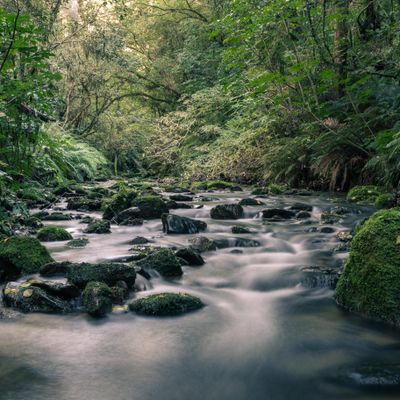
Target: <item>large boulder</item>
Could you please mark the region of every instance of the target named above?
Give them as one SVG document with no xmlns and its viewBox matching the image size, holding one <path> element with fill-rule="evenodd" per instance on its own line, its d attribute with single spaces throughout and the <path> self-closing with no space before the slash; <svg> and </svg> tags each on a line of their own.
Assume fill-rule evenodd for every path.
<svg viewBox="0 0 400 400">
<path fill-rule="evenodd" d="M 207 226 L 205 222 L 192 219 L 171 214 L 163 214 L 162 217 L 163 231 L 168 234 L 194 234 L 206 230 Z"/>
<path fill-rule="evenodd" d="M 294 218 L 296 214 L 292 211 L 283 209 L 268 209 L 262 211 L 262 218 L 267 219 L 289 219 Z"/>
<path fill-rule="evenodd" d="M 70 302 L 61 298 L 54 293 L 49 293 L 45 287 L 32 286 L 29 281 L 23 283 L 9 282 L 3 290 L 3 301 L 7 306 L 16 308 L 21 311 L 26 312 L 43 312 L 47 313 L 54 312 L 59 312 L 63 313 L 72 311 L 72 306 Z"/>
<path fill-rule="evenodd" d="M 132 222 L 134 221 L 138 221 L 136 220 L 141 219 L 141 212 L 139 208 L 137 207 L 131 207 L 125 210 L 124 210 L 119 213 L 114 217 L 114 221 L 118 224 L 126 225 L 135 224 L 137 224 Z"/>
<path fill-rule="evenodd" d="M 67 231 L 65 229 L 53 226 L 47 226 L 43 228 L 42 228 L 38 231 L 37 238 L 41 241 L 45 242 L 58 241 L 63 241 L 72 240 L 73 238 L 71 234 Z"/>
<path fill-rule="evenodd" d="M 83 302 L 85 309 L 87 313 L 94 317 L 103 317 L 112 310 L 112 305 L 113 293 L 110 287 L 104 283 L 100 282 L 89 282 L 86 286 L 83 292 Z"/>
<path fill-rule="evenodd" d="M 178 315 L 197 310 L 205 306 L 200 299 L 189 294 L 185 293 L 161 293 L 159 294 L 154 294 L 141 299 L 136 300 L 129 304 L 129 309 L 139 314 L 151 316 L 171 316 Z"/>
<path fill-rule="evenodd" d="M 200 253 L 211 251 L 215 251 L 217 248 L 213 240 L 210 239 L 206 237 L 200 236 L 195 237 L 189 240 L 190 244 L 190 248 Z"/>
<path fill-rule="evenodd" d="M 90 222 L 86 229 L 85 228 L 84 233 L 88 233 L 88 234 L 92 233 L 97 234 L 106 234 L 111 233 L 111 226 L 109 221 L 105 220 L 95 220 L 91 222 Z"/>
<path fill-rule="evenodd" d="M 169 278 L 180 277 L 183 273 L 180 260 L 171 249 L 158 249 L 141 260 L 137 261 L 137 265 L 145 270 L 154 270 L 158 272 L 162 277 Z"/>
<path fill-rule="evenodd" d="M 338 283 L 334 296 L 338 304 L 352 312 L 377 320 L 383 321 L 392 325 L 400 326 L 400 209 L 395 209 L 378 211 L 362 225 L 356 233 L 351 243 L 350 255 L 345 265 L 343 273 Z"/>
<path fill-rule="evenodd" d="M 161 218 L 162 214 L 168 213 L 168 209 L 166 204 L 161 197 L 152 195 L 145 196 L 140 196 L 133 200 L 133 206 L 139 207 L 141 218 L 146 219 L 154 219 Z"/>
<path fill-rule="evenodd" d="M 38 239 L 26 236 L 14 236 L 0 242 L 0 279 L 17 278 L 21 273 L 30 274 L 37 273 L 42 266 L 53 261 L 47 249 L 42 245 Z"/>
<path fill-rule="evenodd" d="M 93 281 L 102 282 L 111 286 L 115 284 L 119 281 L 123 281 L 127 283 L 129 287 L 132 287 L 135 282 L 136 276 L 136 271 L 133 265 L 118 263 L 102 263 L 96 264 L 83 263 L 79 264 L 71 264 L 67 269 L 66 275 L 69 282 L 81 288 L 85 287 L 88 282 Z"/>
<path fill-rule="evenodd" d="M 180 258 L 184 260 L 185 264 L 189 265 L 190 266 L 201 266 L 205 263 L 203 259 L 200 254 L 196 251 L 190 248 L 184 248 L 177 251 L 176 251 L 175 255 Z"/>
<path fill-rule="evenodd" d="M 130 190 L 126 190 L 122 190 L 109 201 L 106 206 L 103 215 L 103 219 L 111 220 L 123 211 L 133 206 L 133 201 L 137 196 L 137 192 Z"/>
<path fill-rule="evenodd" d="M 213 219 L 226 220 L 231 220 L 231 219 L 235 220 L 243 217 L 244 213 L 243 207 L 240 205 L 233 204 L 230 204 L 226 205 L 219 205 L 211 209 L 211 218 Z"/>
</svg>

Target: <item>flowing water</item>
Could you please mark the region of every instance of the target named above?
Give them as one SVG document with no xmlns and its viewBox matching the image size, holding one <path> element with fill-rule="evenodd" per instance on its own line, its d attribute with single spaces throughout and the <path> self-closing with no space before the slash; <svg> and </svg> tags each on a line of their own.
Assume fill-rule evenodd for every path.
<svg viewBox="0 0 400 400">
<path fill-rule="evenodd" d="M 209 219 L 210 209 L 215 204 L 236 202 L 250 193 L 212 193 L 220 200 L 195 203 L 204 205 L 202 209 L 176 210 L 171 212 L 207 221 L 208 228 L 204 235 L 210 238 L 232 238 L 231 227 L 238 224 L 250 227 L 254 234 L 237 236 L 259 240 L 261 247 L 243 249 L 243 254 L 231 253 L 229 248 L 203 254 L 207 264 L 200 268 L 184 267 L 184 277 L 171 283 L 158 278 L 141 285 L 148 290 L 135 294 L 140 296 L 163 291 L 185 291 L 200 297 L 207 306 L 200 311 L 174 318 L 148 318 L 129 313 L 120 315 L 112 314 L 105 319 L 95 320 L 83 314 L 59 315 L 30 314 L 14 321 L 0 321 L 0 400 L 17 400 L 159 400 L 208 399 L 212 400 L 371 399 L 400 398 L 400 392 L 367 389 L 358 384 L 355 373 L 352 380 L 341 379 L 346 372 L 363 365 L 380 365 L 396 363 L 400 358 L 399 333 L 340 310 L 332 300 L 332 291 L 326 288 L 310 289 L 302 285 L 302 266 L 337 266 L 346 254 L 331 252 L 338 243 L 334 233 L 306 232 L 310 227 L 319 226 L 319 215 L 323 209 L 343 203 L 342 199 L 321 194 L 310 197 L 282 196 L 263 199 L 268 205 L 263 207 L 245 207 L 247 217 L 239 221 L 217 221 Z M 191 235 L 166 236 L 162 232 L 160 220 L 146 222 L 142 227 L 113 226 L 110 235 L 87 235 L 91 243 L 84 249 L 67 249 L 63 243 L 48 244 L 55 260 L 85 261 L 92 262 L 112 259 L 130 254 L 128 241 L 137 236 L 144 236 L 158 246 L 186 246 Z M 302 221 L 264 222 L 256 216 L 262 208 L 289 206 L 297 200 L 314 206 L 311 225 Z M 335 226 L 335 230 L 348 230 L 371 213 L 370 209 L 346 205 L 354 210 Z M 75 221 L 51 223 L 67 228 L 75 237 L 80 237 L 85 226 Z"/>
</svg>

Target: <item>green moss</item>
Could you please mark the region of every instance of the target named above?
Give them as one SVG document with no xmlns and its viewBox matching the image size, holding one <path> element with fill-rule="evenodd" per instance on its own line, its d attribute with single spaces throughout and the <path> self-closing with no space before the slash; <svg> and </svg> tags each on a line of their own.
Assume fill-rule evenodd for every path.
<svg viewBox="0 0 400 400">
<path fill-rule="evenodd" d="M 161 218 L 162 214 L 168 213 L 168 209 L 166 204 L 161 197 L 152 195 L 145 196 L 140 196 L 133 200 L 132 205 L 138 207 L 140 210 L 140 216 L 145 219 L 150 219 Z"/>
<path fill-rule="evenodd" d="M 103 204 L 104 213 L 103 214 L 103 218 L 109 220 L 113 219 L 114 217 L 122 211 L 129 208 L 133 206 L 133 201 L 137 196 L 137 192 L 130 190 L 122 189 L 118 194 L 114 196 L 110 199 L 105 200 Z"/>
<path fill-rule="evenodd" d="M 179 259 L 172 250 L 168 249 L 160 249 L 150 254 L 145 258 L 137 262 L 137 264 L 145 269 L 153 269 L 157 271 L 161 276 L 168 278 L 182 276 L 183 272 L 181 268 L 181 264 Z"/>
<path fill-rule="evenodd" d="M 385 193 L 378 196 L 375 201 L 375 205 L 379 207 L 386 208 L 388 208 L 394 205 L 395 201 L 395 197 L 393 194 L 389 193 Z"/>
<path fill-rule="evenodd" d="M 353 188 L 348 192 L 347 197 L 347 201 L 368 204 L 374 204 L 379 196 L 383 193 L 377 186 L 373 186 L 369 185 L 370 186 L 357 186 Z"/>
<path fill-rule="evenodd" d="M 103 316 L 112 310 L 112 305 L 113 293 L 109 286 L 101 282 L 89 282 L 86 286 L 83 292 L 83 302 L 86 312 L 91 315 L 95 317 L 101 317 Z"/>
<path fill-rule="evenodd" d="M 65 229 L 53 226 L 48 226 L 43 228 L 38 231 L 37 238 L 41 241 L 47 242 L 54 241 L 61 241 L 72 240 L 72 235 L 68 232 Z"/>
<path fill-rule="evenodd" d="M 282 185 L 272 183 L 267 186 L 267 188 L 268 194 L 277 195 L 282 194 L 286 189 L 286 187 Z"/>
<path fill-rule="evenodd" d="M 192 190 L 221 190 L 230 189 L 236 186 L 232 183 L 219 180 L 215 180 L 213 181 L 194 182 L 191 186 Z"/>
<path fill-rule="evenodd" d="M 29 274 L 39 272 L 41 266 L 54 261 L 47 250 L 36 238 L 25 236 L 16 236 L 10 238 L 5 241 L 0 242 L 0 265 L 3 264 L 12 272 L 18 273 L 21 272 Z"/>
<path fill-rule="evenodd" d="M 162 293 L 148 296 L 148 297 L 134 301 L 129 306 L 130 310 L 140 314 L 152 316 L 170 316 L 177 315 L 197 310 L 203 307 L 204 305 L 200 299 L 191 295 L 184 293 Z"/>
<path fill-rule="evenodd" d="M 106 234 L 111 233 L 111 226 L 109 221 L 105 220 L 95 220 L 91 222 L 90 222 L 86 229 L 85 228 L 84 233 L 88 233 L 88 234 L 92 233 L 97 234 Z"/>
<path fill-rule="evenodd" d="M 335 292 L 335 299 L 339 304 L 349 310 L 374 319 L 383 321 L 400 327 L 400 247 L 399 243 L 400 229 L 400 209 L 392 209 L 390 210 L 382 210 L 376 213 L 363 224 L 356 233 L 351 245 L 350 255 Z"/>
</svg>

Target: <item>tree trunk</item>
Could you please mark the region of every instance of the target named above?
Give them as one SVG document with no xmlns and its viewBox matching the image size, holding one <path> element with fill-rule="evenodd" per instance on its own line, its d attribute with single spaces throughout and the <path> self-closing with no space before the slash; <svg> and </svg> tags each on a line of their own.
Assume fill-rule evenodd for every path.
<svg viewBox="0 0 400 400">
<path fill-rule="evenodd" d="M 337 98 L 343 97 L 345 93 L 345 82 L 347 75 L 347 64 L 349 44 L 349 37 L 348 39 L 349 31 L 348 25 L 349 9 L 349 0 L 335 0 L 335 11 L 337 15 L 335 31 L 335 55 L 334 59 L 337 79 L 336 94 Z"/>
</svg>

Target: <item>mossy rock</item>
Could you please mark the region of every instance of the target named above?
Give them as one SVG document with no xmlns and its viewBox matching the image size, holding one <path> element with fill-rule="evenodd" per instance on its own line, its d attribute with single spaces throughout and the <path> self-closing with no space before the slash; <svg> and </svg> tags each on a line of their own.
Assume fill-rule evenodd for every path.
<svg viewBox="0 0 400 400">
<path fill-rule="evenodd" d="M 68 210 L 89 211 L 98 211 L 101 209 L 102 203 L 100 200 L 94 199 L 90 199 L 87 197 L 73 197 L 68 200 L 67 206 Z"/>
<path fill-rule="evenodd" d="M 90 315 L 94 317 L 103 317 L 112 310 L 112 305 L 113 293 L 110 287 L 104 283 L 100 282 L 89 282 L 86 286 L 83 292 L 83 302 L 86 312 Z"/>
<path fill-rule="evenodd" d="M 14 236 L 0 242 L 0 260 L 1 270 L 0 274 L 4 277 L 12 276 L 15 277 L 22 273 L 30 274 L 39 272 L 40 268 L 44 265 L 54 261 L 46 248 L 42 245 L 38 239 L 26 236 Z"/>
<path fill-rule="evenodd" d="M 390 210 L 382 210 L 376 213 L 359 228 L 351 244 L 350 255 L 338 284 L 334 295 L 338 304 L 351 311 L 373 319 L 382 321 L 400 327 L 400 209 L 392 209 Z"/>
<path fill-rule="evenodd" d="M 136 300 L 129 304 L 129 309 L 137 313 L 138 314 L 152 316 L 173 316 L 182 314 L 201 309 L 204 305 L 200 299 L 187 293 L 161 293 L 148 296 L 144 298 Z"/>
<path fill-rule="evenodd" d="M 279 195 L 283 193 L 287 188 L 285 186 L 277 184 L 272 183 L 267 186 L 267 188 L 268 194 L 275 195 Z"/>
<path fill-rule="evenodd" d="M 146 270 L 154 270 L 158 272 L 162 277 L 169 278 L 180 277 L 183 273 L 180 260 L 171 249 L 159 249 L 150 254 L 143 259 L 137 262 L 137 265 L 141 267 Z"/>
<path fill-rule="evenodd" d="M 219 205 L 211 209 L 210 213 L 211 219 L 226 220 L 234 220 L 242 218 L 244 215 L 244 210 L 242 206 L 241 205 L 233 204 L 226 204 L 222 205 Z"/>
<path fill-rule="evenodd" d="M 357 186 L 353 188 L 348 192 L 347 196 L 347 200 L 351 202 L 361 203 L 366 204 L 375 204 L 377 198 L 383 194 L 381 190 L 376 186 L 369 185 L 367 186 Z"/>
<path fill-rule="evenodd" d="M 146 196 L 140 196 L 133 200 L 133 206 L 139 207 L 141 218 L 146 219 L 154 219 L 161 218 L 162 214 L 168 213 L 168 209 L 167 204 L 163 201 L 161 197 L 157 196 L 150 195 Z"/>
<path fill-rule="evenodd" d="M 63 212 L 55 212 L 47 215 L 43 215 L 41 219 L 41 220 L 46 221 L 67 221 L 72 219 L 71 215 L 62 213 Z M 38 214 L 40 215 L 39 212 Z"/>
<path fill-rule="evenodd" d="M 107 234 L 111 233 L 111 226 L 109 221 L 105 220 L 95 220 L 91 222 L 90 222 L 86 229 L 85 228 L 84 233 L 86 233 L 91 234 L 89 233 L 98 234 Z"/>
<path fill-rule="evenodd" d="M 248 234 L 252 232 L 246 227 L 237 225 L 235 226 L 233 226 L 231 230 L 233 234 Z"/>
<path fill-rule="evenodd" d="M 242 199 L 239 203 L 239 205 L 244 206 L 260 206 L 265 205 L 265 203 L 259 200 L 252 198 L 244 198 L 246 199 Z"/>
<path fill-rule="evenodd" d="M 86 247 L 89 242 L 90 241 L 86 238 L 80 238 L 78 239 L 74 239 L 68 242 L 67 245 L 68 247 L 73 248 L 82 248 Z"/>
<path fill-rule="evenodd" d="M 111 286 L 115 285 L 119 281 L 125 281 L 130 288 L 135 283 L 136 277 L 136 271 L 135 266 L 121 263 L 102 263 L 96 264 L 83 263 L 79 264 L 70 264 L 66 269 L 67 278 L 69 282 L 79 287 L 85 287 L 86 284 L 91 281 L 103 282 Z"/>
<path fill-rule="evenodd" d="M 137 196 L 137 192 L 130 190 L 123 189 L 117 194 L 110 199 L 104 201 L 104 207 L 103 218 L 107 220 L 111 220 L 123 211 L 133 206 L 133 201 Z"/>
<path fill-rule="evenodd" d="M 196 182 L 192 183 L 191 188 L 191 189 L 199 191 L 200 190 L 229 190 L 235 187 L 233 183 L 220 180 L 213 180 L 215 181 L 210 181 Z"/>
<path fill-rule="evenodd" d="M 375 201 L 375 205 L 378 207 L 385 208 L 389 208 L 394 206 L 395 204 L 395 195 L 390 193 L 386 193 L 378 196 Z"/>
<path fill-rule="evenodd" d="M 42 228 L 38 231 L 37 238 L 41 241 L 46 242 L 57 241 L 61 241 L 72 240 L 73 238 L 71 234 L 65 230 L 65 229 L 53 226 L 47 226 L 43 228 Z"/>
</svg>

